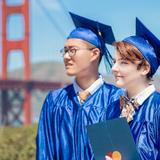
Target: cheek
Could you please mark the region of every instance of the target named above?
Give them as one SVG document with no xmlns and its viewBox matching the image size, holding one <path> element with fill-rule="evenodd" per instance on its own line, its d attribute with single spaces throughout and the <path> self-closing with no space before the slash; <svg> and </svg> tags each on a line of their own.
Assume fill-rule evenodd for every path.
<svg viewBox="0 0 160 160">
<path fill-rule="evenodd" d="M 90 57 L 85 55 L 86 56 L 80 56 L 75 59 L 77 65 L 81 66 L 88 65 L 90 62 Z"/>
<path fill-rule="evenodd" d="M 124 75 L 123 73 L 123 77 L 117 78 L 116 78 L 115 82 L 118 87 L 122 88 L 126 88 L 128 85 L 128 84 L 132 83 L 133 79 L 130 75 Z"/>
<path fill-rule="evenodd" d="M 87 69 L 89 66 L 90 65 L 88 61 L 86 60 L 83 60 L 79 61 L 77 64 L 76 62 L 77 69 L 82 70 Z"/>
<path fill-rule="evenodd" d="M 121 66 L 120 68 L 120 71 L 123 76 L 127 76 L 125 77 L 131 76 L 135 73 L 135 69 L 129 67 L 124 65 L 125 66 Z"/>
<path fill-rule="evenodd" d="M 116 79 L 116 85 L 119 87 L 124 88 L 129 85 L 131 84 L 138 83 L 139 77 L 140 79 L 138 71 L 136 67 L 137 66 L 129 65 L 122 65 L 124 66 L 119 66 L 119 71 L 118 69 L 117 73 L 112 73 L 118 76 Z"/>
<path fill-rule="evenodd" d="M 119 69 L 118 77 L 119 76 L 121 76 L 116 78 L 116 82 L 117 86 L 122 87 L 123 87 L 129 83 L 133 81 L 137 78 L 137 75 L 134 70 L 131 69 L 126 67 L 123 67 Z M 116 75 L 118 73 L 114 73 L 114 72 L 112 73 Z"/>
<path fill-rule="evenodd" d="M 129 85 L 132 84 L 137 85 L 139 83 L 140 77 L 140 76 L 137 71 L 133 70 L 131 71 L 124 76 L 124 81 L 125 85 Z"/>
<path fill-rule="evenodd" d="M 137 81 L 140 77 L 138 73 L 136 72 L 131 72 L 128 77 L 129 80 L 132 81 Z"/>
</svg>

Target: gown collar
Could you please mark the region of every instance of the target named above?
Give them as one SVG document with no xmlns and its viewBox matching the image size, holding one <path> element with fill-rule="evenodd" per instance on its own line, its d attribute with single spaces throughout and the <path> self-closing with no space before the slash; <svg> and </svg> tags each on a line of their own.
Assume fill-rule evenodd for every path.
<svg viewBox="0 0 160 160">
<path fill-rule="evenodd" d="M 91 95 L 93 94 L 103 85 L 104 81 L 102 75 L 99 75 L 99 77 L 90 87 L 86 89 L 87 92 L 88 90 Z M 74 78 L 73 85 L 74 88 L 76 94 L 77 93 L 80 91 L 83 91 L 83 89 L 81 89 L 79 85 L 77 83 L 75 79 Z"/>
<path fill-rule="evenodd" d="M 149 85 L 149 86 L 135 96 L 133 97 L 132 98 L 136 100 L 136 102 L 140 105 L 142 105 L 145 100 L 156 90 L 154 85 Z"/>
</svg>

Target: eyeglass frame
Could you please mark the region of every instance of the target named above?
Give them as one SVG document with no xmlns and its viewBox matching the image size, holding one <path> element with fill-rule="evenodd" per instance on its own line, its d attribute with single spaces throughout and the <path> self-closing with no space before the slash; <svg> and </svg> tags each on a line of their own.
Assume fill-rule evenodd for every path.
<svg viewBox="0 0 160 160">
<path fill-rule="evenodd" d="M 68 48 L 66 47 L 65 49 L 65 47 L 61 49 L 60 52 L 61 54 L 62 52 L 62 57 L 66 56 L 64 55 L 68 53 L 69 56 L 71 57 L 75 56 L 77 51 L 82 50 L 92 50 L 96 48 L 97 47 L 87 48 L 78 48 L 74 47 Z M 73 51 L 75 52 L 72 52 Z"/>
</svg>

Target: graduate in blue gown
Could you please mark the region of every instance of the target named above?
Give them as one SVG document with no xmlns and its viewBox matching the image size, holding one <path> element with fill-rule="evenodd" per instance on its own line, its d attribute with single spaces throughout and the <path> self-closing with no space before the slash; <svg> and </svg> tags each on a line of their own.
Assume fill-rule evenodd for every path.
<svg viewBox="0 0 160 160">
<path fill-rule="evenodd" d="M 160 41 L 145 27 L 141 21 L 137 17 L 136 22 L 136 35 L 128 37 L 121 41 L 114 43 L 116 49 L 115 60 L 112 70 L 115 77 L 115 81 L 118 86 L 126 89 L 126 97 L 121 97 L 121 117 L 126 117 L 128 122 L 140 156 L 142 160 L 160 160 L 160 93 L 156 91 L 156 90 L 153 84 L 151 84 L 151 79 L 157 70 L 160 64 Z"/>
<path fill-rule="evenodd" d="M 47 96 L 43 105 L 39 121 L 37 137 L 37 147 L 36 160 L 92 160 L 94 157 L 90 144 L 88 141 L 86 129 L 86 125 L 104 121 L 119 116 L 120 110 L 117 106 L 113 107 L 112 103 L 117 100 L 122 93 L 122 91 L 113 85 L 105 83 L 98 71 L 98 67 L 103 55 L 110 65 L 110 56 L 104 43 L 112 44 L 114 38 L 111 27 L 79 16 L 72 13 L 70 13 L 77 28 L 72 31 L 68 37 L 62 51 L 63 55 L 66 72 L 69 76 L 74 76 L 75 78 L 72 84 L 60 89 L 52 91 Z M 88 97 L 84 98 L 84 94 L 88 93 Z"/>
</svg>

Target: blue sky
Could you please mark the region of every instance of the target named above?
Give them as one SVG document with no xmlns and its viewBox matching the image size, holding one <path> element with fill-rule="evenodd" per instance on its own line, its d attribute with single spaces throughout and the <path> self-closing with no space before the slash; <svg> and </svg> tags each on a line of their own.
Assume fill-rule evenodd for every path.
<svg viewBox="0 0 160 160">
<path fill-rule="evenodd" d="M 58 61 L 62 62 L 63 60 L 59 52 L 63 45 L 68 34 L 74 27 L 69 15 L 68 10 L 77 14 L 112 26 L 115 36 L 116 40 L 121 40 L 125 37 L 135 34 L 135 18 L 136 16 L 155 34 L 160 38 L 160 0 L 133 0 L 135 1 L 127 0 L 82 0 L 78 1 L 74 0 L 30 0 L 30 55 L 32 63 L 36 63 L 44 61 Z M 10 17 L 8 25 L 8 39 L 21 39 L 23 36 L 23 19 L 19 15 L 15 15 Z M 13 50 L 14 54 L 9 57 L 9 70 L 19 67 L 23 65 L 21 53 Z M 12 4 L 21 3 L 23 0 L 7 0 L 7 4 Z M 110 51 L 113 52 L 113 48 L 109 47 Z M 0 36 L 2 33 L 0 30 Z M 0 45 L 1 50 L 1 44 Z"/>
</svg>

